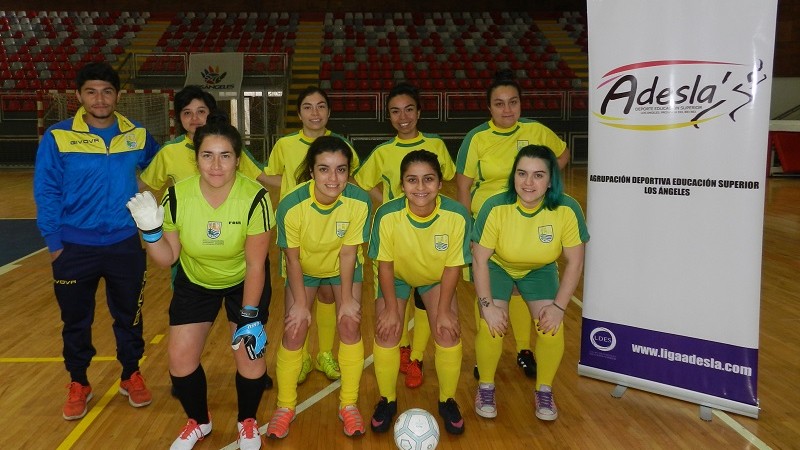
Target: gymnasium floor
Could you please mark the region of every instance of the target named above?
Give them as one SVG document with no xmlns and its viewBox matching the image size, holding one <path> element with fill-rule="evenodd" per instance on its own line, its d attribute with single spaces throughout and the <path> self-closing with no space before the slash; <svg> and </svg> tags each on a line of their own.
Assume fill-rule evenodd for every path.
<svg viewBox="0 0 800 450">
<path fill-rule="evenodd" d="M 458 438 L 443 434 L 440 449 L 666 448 L 785 449 L 800 448 L 800 353 L 798 346 L 800 339 L 800 261 L 800 179 L 771 178 L 766 189 L 760 355 L 758 392 L 762 410 L 758 420 L 716 411 L 710 423 L 699 419 L 697 405 L 630 389 L 621 400 L 610 395 L 614 385 L 578 376 L 581 289 L 576 294 L 566 316 L 566 353 L 554 385 L 560 416 L 553 424 L 540 421 L 533 416 L 532 397 L 533 380 L 525 378 L 514 362 L 513 339 L 507 337 L 498 373 L 498 419 L 479 419 L 471 409 L 476 383 L 472 376 L 474 327 L 471 304 L 474 294 L 471 285 L 459 284 L 464 355 L 457 398 L 466 422 L 466 433 Z M 63 421 L 60 411 L 69 381 L 61 359 L 60 320 L 52 292 L 49 257 L 31 221 L 36 215 L 32 200 L 30 170 L 0 171 L 0 231 L 4 239 L 0 253 L 0 406 L 4 420 L 0 448 L 121 449 L 167 448 L 186 421 L 179 403 L 169 395 L 166 349 L 169 292 L 167 271 L 150 265 L 144 308 L 146 349 L 141 368 L 155 398 L 150 406 L 134 410 L 117 391 L 119 368 L 101 283 L 93 337 L 98 353 L 89 371 L 95 395 L 86 418 L 74 422 Z M 268 440 L 262 448 L 305 449 L 392 449 L 391 435 L 368 434 L 355 439 L 344 437 L 337 417 L 338 385 L 315 371 L 299 389 L 299 412 L 286 440 Z M 235 448 L 235 393 L 226 326 L 218 320 L 207 343 L 203 363 L 208 376 L 210 404 L 215 431 L 195 449 Z M 374 314 L 372 282 L 367 280 L 364 291 L 363 332 L 368 365 L 362 378 L 359 406 L 367 421 L 378 398 L 371 356 Z M 425 383 L 414 391 L 398 385 L 399 410 L 420 406 L 435 413 L 437 388 L 431 344 L 426 353 Z M 270 375 L 275 375 L 275 348 L 280 336 L 283 288 L 273 272 L 273 308 L 268 330 L 270 341 L 266 358 Z M 586 167 L 569 168 L 566 189 L 585 205 Z M 258 417 L 263 428 L 275 406 L 276 389 L 264 393 Z M 274 272 L 277 252 L 271 248 Z M 447 185 L 446 192 L 453 194 L 453 185 Z"/>
</svg>

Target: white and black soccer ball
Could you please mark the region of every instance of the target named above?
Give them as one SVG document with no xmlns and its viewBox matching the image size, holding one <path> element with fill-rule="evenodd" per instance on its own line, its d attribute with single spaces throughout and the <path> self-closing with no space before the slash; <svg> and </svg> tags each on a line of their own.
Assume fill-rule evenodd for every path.
<svg viewBox="0 0 800 450">
<path fill-rule="evenodd" d="M 397 448 L 401 450 L 432 450 L 436 448 L 439 442 L 440 432 L 438 424 L 436 420 L 428 411 L 418 408 L 414 408 L 406 411 L 399 415 L 394 425 L 394 438 Z"/>
</svg>

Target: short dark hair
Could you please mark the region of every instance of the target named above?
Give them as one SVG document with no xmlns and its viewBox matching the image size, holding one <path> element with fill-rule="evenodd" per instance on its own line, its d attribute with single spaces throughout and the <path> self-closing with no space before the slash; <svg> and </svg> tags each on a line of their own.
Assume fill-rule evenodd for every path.
<svg viewBox="0 0 800 450">
<path fill-rule="evenodd" d="M 176 116 L 188 105 L 195 99 L 201 100 L 208 108 L 210 113 L 216 111 L 217 107 L 216 100 L 213 95 L 203 90 L 200 86 L 194 85 L 188 85 L 175 94 L 174 99 L 174 109 Z"/>
<path fill-rule="evenodd" d="M 209 136 L 220 136 L 227 139 L 230 143 L 234 151 L 237 158 L 241 157 L 243 145 L 242 139 L 240 134 L 234 126 L 230 124 L 228 117 L 220 111 L 216 111 L 208 116 L 205 125 L 197 128 L 194 138 L 194 146 L 196 156 L 205 138 Z"/>
<path fill-rule="evenodd" d="M 297 170 L 295 174 L 298 183 L 309 181 L 311 178 L 311 174 L 318 155 L 327 152 L 340 152 L 346 157 L 348 165 L 348 173 L 352 164 L 352 151 L 348 144 L 338 137 L 329 135 L 316 138 L 313 143 L 309 146 L 304 162 Z"/>
<path fill-rule="evenodd" d="M 515 187 L 515 180 L 518 162 L 524 157 L 543 159 L 550 173 L 550 184 L 543 198 L 543 204 L 546 209 L 551 210 L 555 209 L 560 203 L 563 192 L 563 184 L 557 158 L 554 153 L 549 147 L 541 145 L 528 145 L 519 150 L 515 158 L 508 180 L 508 192 L 507 190 L 508 201 L 516 200 L 517 194 Z"/>
<path fill-rule="evenodd" d="M 487 105 L 491 106 L 491 96 L 494 90 L 499 87 L 504 86 L 512 87 L 516 89 L 519 97 L 521 97 L 522 93 L 520 86 L 516 80 L 513 72 L 509 69 L 504 69 L 496 72 L 493 80 L 486 91 L 486 95 Z"/>
<path fill-rule="evenodd" d="M 420 162 L 429 164 L 437 175 L 440 181 L 442 181 L 443 176 L 440 163 L 436 155 L 429 151 L 422 149 L 419 150 L 411 151 L 402 159 L 400 167 L 401 179 L 411 164 Z"/>
<path fill-rule="evenodd" d="M 118 93 L 120 89 L 120 77 L 116 70 L 107 62 L 90 62 L 82 67 L 78 72 L 76 78 L 76 84 L 78 92 L 86 82 L 92 80 L 108 81 Z"/>
<path fill-rule="evenodd" d="M 387 109 L 390 100 L 395 97 L 401 95 L 406 95 L 410 97 L 415 101 L 417 110 L 421 110 L 421 103 L 419 91 L 415 86 L 407 82 L 400 82 L 393 87 L 390 91 L 387 97 L 386 101 Z"/>
</svg>

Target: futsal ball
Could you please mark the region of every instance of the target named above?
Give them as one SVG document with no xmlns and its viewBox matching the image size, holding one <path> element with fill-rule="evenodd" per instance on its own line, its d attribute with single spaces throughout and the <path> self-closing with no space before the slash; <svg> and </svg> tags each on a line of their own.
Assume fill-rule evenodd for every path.
<svg viewBox="0 0 800 450">
<path fill-rule="evenodd" d="M 438 444 L 440 435 L 439 426 L 435 419 L 428 411 L 417 408 L 413 408 L 401 413 L 394 425 L 394 438 L 397 448 L 401 450 L 432 450 L 436 448 Z"/>
</svg>

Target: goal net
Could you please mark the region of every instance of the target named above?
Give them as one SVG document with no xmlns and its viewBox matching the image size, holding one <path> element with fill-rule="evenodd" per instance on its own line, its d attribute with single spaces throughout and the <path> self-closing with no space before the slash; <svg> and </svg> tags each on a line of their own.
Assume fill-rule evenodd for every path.
<svg viewBox="0 0 800 450">
<path fill-rule="evenodd" d="M 173 97 L 173 90 L 123 90 L 117 105 L 117 111 L 128 118 L 143 125 L 158 142 L 162 144 L 174 136 Z M 41 91 L 37 103 L 38 133 L 40 138 L 48 127 L 60 121 L 74 116 L 80 106 L 74 91 Z"/>
</svg>

